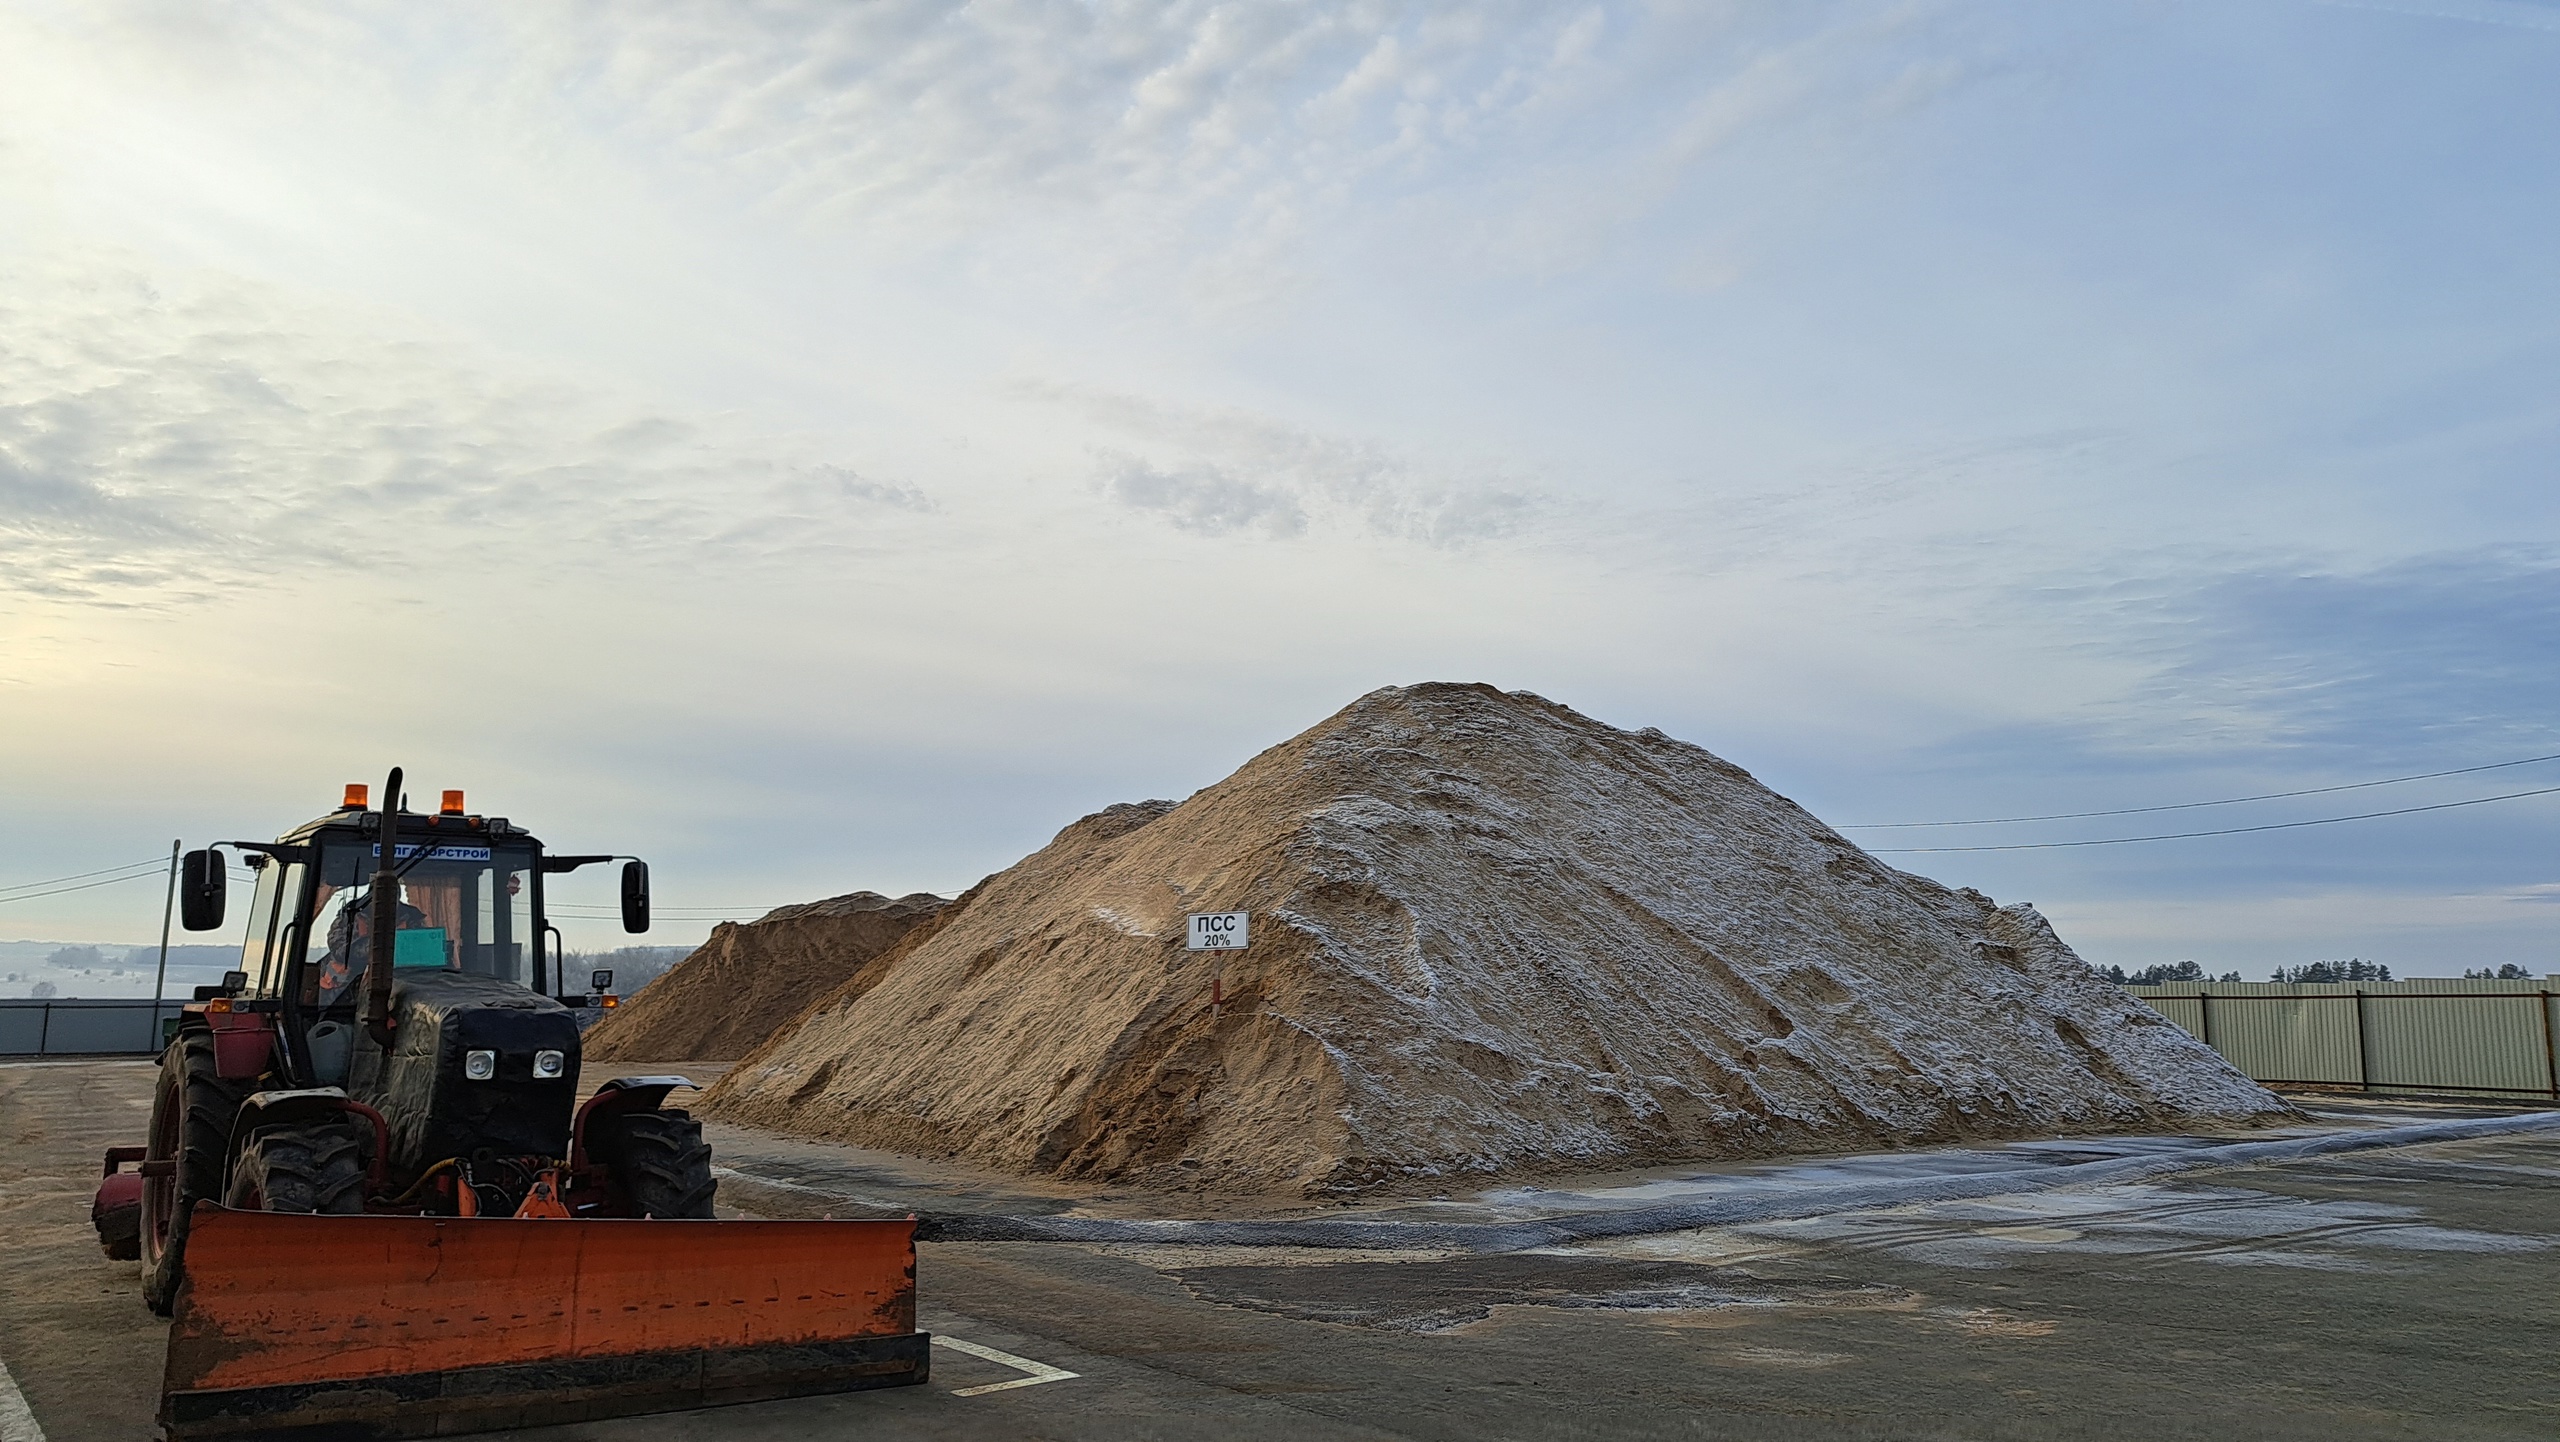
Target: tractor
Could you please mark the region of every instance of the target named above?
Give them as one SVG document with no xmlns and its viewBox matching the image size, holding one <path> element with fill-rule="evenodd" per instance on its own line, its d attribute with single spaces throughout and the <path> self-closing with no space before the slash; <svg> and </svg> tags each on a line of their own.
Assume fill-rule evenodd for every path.
<svg viewBox="0 0 2560 1442">
<path fill-rule="evenodd" d="M 242 852 L 255 876 L 240 967 L 185 1006 L 164 1042 L 146 1146 L 111 1148 L 93 1215 L 107 1255 L 140 1261 L 144 1302 L 173 1322 L 161 1421 L 170 1436 L 410 1436 L 924 1381 L 928 1338 L 914 1330 L 913 1220 L 777 1222 L 715 1219 L 716 1179 L 700 1122 L 665 1103 L 683 1076 L 614 1077 L 580 1101 L 580 1039 L 561 936 L 546 915 L 545 878 L 620 859 L 622 927 L 649 927 L 649 870 L 636 858 L 554 854 L 509 819 L 470 813 L 456 790 L 431 815 L 408 812 L 395 768 L 377 807 L 353 784 L 338 809 L 269 842 L 225 842 L 186 854 L 179 883 L 185 927 L 202 932 L 224 924 L 228 868 L 218 846 Z"/>
</svg>

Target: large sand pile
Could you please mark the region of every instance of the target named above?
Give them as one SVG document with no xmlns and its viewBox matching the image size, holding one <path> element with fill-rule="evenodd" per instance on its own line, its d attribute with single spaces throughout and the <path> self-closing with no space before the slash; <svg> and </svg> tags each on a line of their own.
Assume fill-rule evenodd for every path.
<svg viewBox="0 0 2560 1442">
<path fill-rule="evenodd" d="M 1320 1192 L 1559 1168 L 2247 1119 L 2282 1112 L 2275 1098 L 2085 967 L 2031 906 L 2009 907 L 1887 867 L 1727 761 L 1655 731 L 1623 732 L 1526 693 L 1439 684 L 1378 690 L 1184 802 L 1112 807 L 964 895 L 941 926 L 744 1058 L 709 1094 L 711 1113 L 764 1126 L 1062 1176 L 1232 1189 Z M 1184 950 L 1186 912 L 1250 910 L 1252 947 L 1224 961 L 1225 1006 L 1211 1015 L 1212 954 Z"/>
<path fill-rule="evenodd" d="M 865 970 L 918 927 L 939 915 L 950 903 L 925 892 L 892 899 L 867 891 L 776 909 L 753 923 L 720 923 L 701 947 L 591 1028 L 583 1039 L 583 1056 L 592 1061 L 725 1060 L 741 1056 L 821 998 L 877 972 Z"/>
</svg>

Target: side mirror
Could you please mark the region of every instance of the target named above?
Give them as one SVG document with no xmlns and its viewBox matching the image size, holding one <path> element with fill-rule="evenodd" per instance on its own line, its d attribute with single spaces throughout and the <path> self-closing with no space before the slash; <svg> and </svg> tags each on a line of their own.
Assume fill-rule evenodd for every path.
<svg viewBox="0 0 2560 1442">
<path fill-rule="evenodd" d="M 190 931 L 211 930 L 222 926 L 226 907 L 227 868 L 219 853 L 209 848 L 186 853 L 183 859 L 180 886 L 183 927 Z"/>
<path fill-rule="evenodd" d="M 609 991 L 612 987 L 614 972 L 610 969 L 596 969 L 591 972 L 589 991 L 593 993 L 603 993 Z"/>
<path fill-rule="evenodd" d="M 625 863 L 621 878 L 621 905 L 622 925 L 627 933 L 645 933 L 650 927 L 650 901 L 648 871 L 645 861 L 633 860 Z"/>
</svg>

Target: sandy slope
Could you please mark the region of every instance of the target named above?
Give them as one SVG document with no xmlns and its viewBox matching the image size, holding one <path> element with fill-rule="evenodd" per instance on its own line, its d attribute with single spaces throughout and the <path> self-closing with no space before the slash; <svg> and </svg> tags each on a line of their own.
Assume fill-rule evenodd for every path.
<svg viewBox="0 0 2560 1442">
<path fill-rule="evenodd" d="M 705 1099 L 713 1115 L 870 1145 L 962 1155 L 1027 1171 L 1221 1189 L 1319 1192 L 1634 1161 L 2252 1119 L 2282 1106 L 2195 1041 L 2089 973 L 2038 914 L 1893 870 L 1717 756 L 1654 731 L 1625 733 L 1529 694 L 1436 683 L 1378 690 L 1184 802 L 1116 807 L 1068 827 L 1048 847 L 974 888 L 937 925 L 741 1061 Z M 1227 1005 L 1211 1015 L 1212 956 L 1183 950 L 1186 912 L 1251 910 L 1253 947 L 1225 962 Z"/>
<path fill-rule="evenodd" d="M 753 923 L 721 923 L 695 952 L 585 1033 L 583 1054 L 591 1060 L 733 1059 L 771 1036 L 813 1003 L 838 989 L 948 903 L 925 892 L 893 899 L 867 891 L 776 909 Z"/>
</svg>

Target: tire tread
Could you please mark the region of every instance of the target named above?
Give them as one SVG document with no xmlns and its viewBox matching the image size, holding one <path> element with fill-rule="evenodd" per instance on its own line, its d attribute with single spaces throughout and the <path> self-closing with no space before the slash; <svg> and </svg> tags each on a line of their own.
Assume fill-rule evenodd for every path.
<svg viewBox="0 0 2560 1442">
<path fill-rule="evenodd" d="M 262 1130 L 244 1147 L 226 1204 L 243 1206 L 252 1194 L 261 1199 L 265 1211 L 333 1215 L 360 1214 L 364 1209 L 366 1173 L 363 1138 L 347 1123 L 332 1120 Z"/>
<path fill-rule="evenodd" d="M 701 1123 L 680 1109 L 630 1113 L 613 1120 L 611 1145 L 605 1160 L 634 1210 L 649 1217 L 706 1219 L 713 1217 L 717 1180 L 711 1170 L 711 1149 L 702 1136 Z"/>
<path fill-rule="evenodd" d="M 175 1176 L 176 1210 L 169 1222 L 167 1246 L 158 1250 L 146 1215 L 137 1242 L 144 1259 L 143 1289 L 146 1303 L 157 1315 L 170 1315 L 183 1274 L 183 1259 L 192 1205 L 199 1200 L 217 1200 L 224 1190 L 232 1124 L 251 1084 L 227 1081 L 218 1074 L 212 1036 L 200 1031 L 182 1033 L 161 1056 L 162 1080 L 155 1094 L 154 1136 L 158 1131 L 158 1107 L 170 1104 L 173 1089 L 182 1115 Z"/>
</svg>

